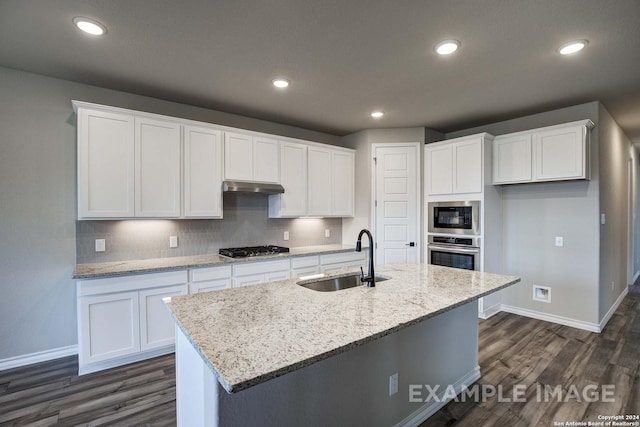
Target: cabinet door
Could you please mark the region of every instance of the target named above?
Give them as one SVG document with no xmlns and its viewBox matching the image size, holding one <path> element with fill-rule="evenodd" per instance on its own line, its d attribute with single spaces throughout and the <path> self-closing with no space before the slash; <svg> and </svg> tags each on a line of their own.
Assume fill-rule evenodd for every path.
<svg viewBox="0 0 640 427">
<path fill-rule="evenodd" d="M 279 183 L 279 141 L 260 137 L 253 137 L 253 181 Z"/>
<path fill-rule="evenodd" d="M 168 310 L 162 300 L 162 298 L 180 295 L 186 295 L 188 292 L 187 284 L 140 291 L 139 293 L 140 313 L 140 346 L 142 351 L 175 344 L 175 323 Z"/>
<path fill-rule="evenodd" d="M 224 138 L 224 175 L 226 180 L 230 180 L 253 181 L 253 144 L 252 137 L 248 135 L 231 133 L 225 133 Z"/>
<path fill-rule="evenodd" d="M 265 283 L 277 281 L 290 279 L 291 275 L 289 270 L 285 271 L 271 272 L 265 274 Z"/>
<path fill-rule="evenodd" d="M 184 217 L 195 217 L 222 218 L 222 165 L 223 167 L 221 132 L 216 130 L 189 126 L 184 126 Z"/>
<path fill-rule="evenodd" d="M 79 325 L 79 361 L 81 365 L 107 360 L 140 352 L 139 311 L 138 292 L 126 292 L 116 294 L 82 297 L 78 299 L 80 317 L 81 321 Z"/>
<path fill-rule="evenodd" d="M 331 215 L 332 194 L 331 157 L 331 150 L 318 147 L 308 147 L 308 215 L 321 216 L 326 216 Z"/>
<path fill-rule="evenodd" d="M 181 190 L 181 149 L 180 126 L 174 123 L 144 118 L 135 118 L 135 144 L 136 208 L 136 217 L 180 217 Z"/>
<path fill-rule="evenodd" d="M 350 152 L 333 151 L 331 165 L 332 191 L 332 200 L 331 215 L 336 216 L 345 217 L 354 215 L 354 154 Z"/>
<path fill-rule="evenodd" d="M 269 197 L 270 209 L 270 217 L 288 217 L 305 216 L 307 213 L 307 146 L 302 144 L 282 142 L 280 146 L 280 182 L 285 190 L 285 194 L 273 195 Z"/>
<path fill-rule="evenodd" d="M 427 170 L 424 172 L 428 174 L 428 195 L 453 194 L 453 150 L 451 144 L 445 144 L 426 148 L 426 164 Z"/>
<path fill-rule="evenodd" d="M 457 194 L 466 193 L 478 193 L 482 192 L 482 161 L 483 157 L 482 150 L 482 138 L 477 138 L 472 140 L 456 143 L 452 145 L 454 162 L 453 179 L 453 192 Z"/>
<path fill-rule="evenodd" d="M 134 217 L 134 116 L 81 109 L 78 114 L 78 218 L 89 218 Z"/>
<path fill-rule="evenodd" d="M 524 182 L 531 181 L 532 177 L 531 158 L 532 153 L 531 134 L 518 135 L 503 137 L 496 137 L 493 142 L 493 184 Z"/>
<path fill-rule="evenodd" d="M 584 126 L 574 126 L 569 127 L 534 133 L 534 147 L 535 159 L 534 180 L 539 181 L 585 178 L 585 161 L 584 138 L 583 134 L 584 130 Z"/>
</svg>

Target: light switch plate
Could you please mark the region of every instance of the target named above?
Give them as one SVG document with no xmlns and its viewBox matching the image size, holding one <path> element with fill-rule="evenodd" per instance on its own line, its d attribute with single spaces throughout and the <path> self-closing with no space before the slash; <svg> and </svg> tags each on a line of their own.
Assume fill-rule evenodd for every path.
<svg viewBox="0 0 640 427">
<path fill-rule="evenodd" d="M 178 246 L 178 237 L 176 236 L 170 236 L 169 239 L 169 247 L 172 248 L 177 248 Z"/>
<path fill-rule="evenodd" d="M 289 239 L 289 233 L 288 231 L 284 231 L 283 236 L 283 240 L 288 241 Z"/>
<path fill-rule="evenodd" d="M 96 239 L 95 242 L 95 252 L 105 252 L 106 248 L 106 240 L 104 239 Z"/>
<path fill-rule="evenodd" d="M 601 223 L 603 226 L 606 222 L 606 215 L 605 213 L 601 213 Z"/>
<path fill-rule="evenodd" d="M 391 396 L 397 393 L 398 391 L 398 373 L 393 373 L 389 378 L 389 396 Z"/>
<path fill-rule="evenodd" d="M 556 236 L 555 239 L 555 246 L 559 247 L 563 247 L 563 237 L 559 236 Z"/>
<path fill-rule="evenodd" d="M 327 238 L 331 237 L 331 230 L 329 229 L 325 229 L 325 238 Z"/>
</svg>

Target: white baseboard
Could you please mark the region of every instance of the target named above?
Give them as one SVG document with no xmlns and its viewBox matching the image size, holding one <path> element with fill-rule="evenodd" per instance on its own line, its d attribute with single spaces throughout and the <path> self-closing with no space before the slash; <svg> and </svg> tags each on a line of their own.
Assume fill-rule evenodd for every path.
<svg viewBox="0 0 640 427">
<path fill-rule="evenodd" d="M 438 394 L 439 399 L 434 402 L 428 402 L 401 421 L 395 427 L 417 427 L 449 402 L 452 398 L 445 400 L 442 399 L 446 390 L 445 390 Z M 475 368 L 466 374 L 452 386 L 458 395 L 462 392 L 464 387 L 469 387 L 481 377 L 480 372 L 480 367 L 476 366 Z"/>
<path fill-rule="evenodd" d="M 78 348 L 76 344 L 71 346 L 64 347 L 18 356 L 0 360 L 0 371 L 24 366 L 47 361 L 78 354 Z"/>
<path fill-rule="evenodd" d="M 608 322 L 619 306 L 626 296 L 629 291 L 628 285 L 619 296 L 600 322 L 599 327 L 601 332 L 605 326 Z"/>
<path fill-rule="evenodd" d="M 109 360 L 91 363 L 85 363 L 79 362 L 79 370 L 78 374 L 79 376 L 97 372 L 133 363 L 168 354 L 175 352 L 175 345 L 171 344 L 171 345 L 126 356 L 114 358 Z"/>
<path fill-rule="evenodd" d="M 640 276 L 640 271 L 638 271 L 638 273 L 637 271 L 633 277 L 631 285 L 635 284 L 638 279 Z"/>
<path fill-rule="evenodd" d="M 601 332 L 600 324 L 587 322 L 565 317 L 536 311 L 502 304 L 500 310 L 510 313 L 545 321 L 581 329 L 597 333 Z"/>
<path fill-rule="evenodd" d="M 501 308 L 501 304 L 497 304 L 479 313 L 479 318 L 485 320 L 493 316 L 502 311 Z"/>
</svg>

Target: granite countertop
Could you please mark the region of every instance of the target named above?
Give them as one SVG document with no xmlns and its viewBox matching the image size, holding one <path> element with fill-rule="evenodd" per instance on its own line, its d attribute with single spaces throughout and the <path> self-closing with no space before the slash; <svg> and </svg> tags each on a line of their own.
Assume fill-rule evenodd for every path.
<svg viewBox="0 0 640 427">
<path fill-rule="evenodd" d="M 520 281 L 517 277 L 492 274 L 421 264 L 393 264 L 377 268 L 377 275 L 389 277 L 387 281 L 377 283 L 375 289 L 362 286 L 334 292 L 318 292 L 296 285 L 297 279 L 171 298 L 167 304 L 179 326 L 193 344 L 224 388 L 230 393 L 240 391 L 356 347 L 457 307 Z"/>
<path fill-rule="evenodd" d="M 85 279 L 111 277 L 127 275 L 168 271 L 189 268 L 199 268 L 234 263 L 232 264 L 264 261 L 264 260 L 305 256 L 311 255 L 346 252 L 355 250 L 353 246 L 338 244 L 290 248 L 290 253 L 286 253 L 247 258 L 231 258 L 214 254 L 178 257 L 174 257 L 95 263 L 77 264 L 72 277 L 74 279 Z"/>
</svg>

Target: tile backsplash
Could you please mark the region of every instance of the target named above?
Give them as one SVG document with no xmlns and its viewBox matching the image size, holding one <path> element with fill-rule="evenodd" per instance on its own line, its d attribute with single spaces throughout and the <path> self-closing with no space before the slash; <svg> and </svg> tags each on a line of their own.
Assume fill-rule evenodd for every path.
<svg viewBox="0 0 640 427">
<path fill-rule="evenodd" d="M 284 219 L 268 218 L 268 199 L 266 195 L 234 193 L 224 194 L 224 220 L 136 220 L 76 221 L 76 260 L 78 264 L 87 263 L 195 255 L 217 253 L 220 248 L 229 247 L 272 244 L 290 247 L 341 243 L 342 220 L 338 218 L 312 218 Z M 95 252 L 95 239 L 106 239 L 106 252 Z M 169 248 L 169 236 L 178 236 L 178 248 Z M 289 240 L 285 241 L 283 237 L 284 231 L 289 231 Z M 331 238 L 325 237 L 325 229 L 330 229 Z"/>
</svg>

